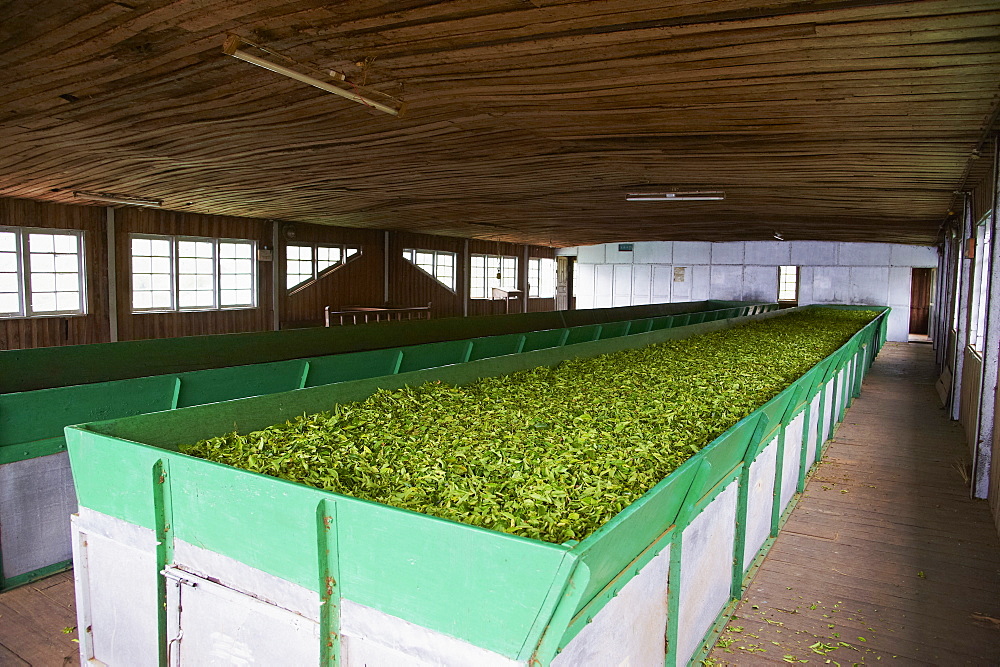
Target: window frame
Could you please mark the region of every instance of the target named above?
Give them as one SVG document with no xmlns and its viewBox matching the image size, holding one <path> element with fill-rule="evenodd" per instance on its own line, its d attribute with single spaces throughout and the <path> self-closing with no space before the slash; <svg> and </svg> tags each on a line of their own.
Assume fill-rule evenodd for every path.
<svg viewBox="0 0 1000 667">
<path fill-rule="evenodd" d="M 974 227 L 976 248 L 972 269 L 971 299 L 967 340 L 967 346 L 981 356 L 985 351 L 985 343 L 988 295 L 987 291 L 992 259 L 990 255 L 991 236 L 993 231 L 991 217 L 988 216 Z"/>
<path fill-rule="evenodd" d="M 163 313 L 212 312 L 258 309 L 260 301 L 259 274 L 257 255 L 258 241 L 254 239 L 219 237 L 204 237 L 182 234 L 172 235 L 141 233 L 129 233 L 128 238 L 130 313 L 134 314 Z M 170 282 L 171 306 L 165 307 L 137 308 L 134 304 L 135 284 L 134 257 L 132 246 L 133 239 L 141 239 L 167 241 L 170 245 Z M 179 246 L 180 242 L 210 242 L 212 246 L 212 255 L 213 305 L 184 307 L 180 306 L 180 261 Z M 250 254 L 252 305 L 222 305 L 222 277 L 220 245 L 224 243 L 250 245 Z"/>
<path fill-rule="evenodd" d="M 283 260 L 284 260 L 283 272 L 286 293 L 291 295 L 313 284 L 317 281 L 363 255 L 363 247 L 359 244 L 312 242 L 305 242 L 291 241 L 285 243 Z M 289 247 L 307 247 L 311 249 L 310 261 L 312 270 L 311 276 L 293 285 L 288 286 L 288 251 Z M 319 260 L 317 250 L 319 248 L 339 248 L 341 258 L 340 261 L 321 270 L 318 269 Z M 348 250 L 356 250 L 353 254 L 348 255 Z"/>
<path fill-rule="evenodd" d="M 490 253 L 471 253 L 469 256 L 469 280 L 468 293 L 470 299 L 481 300 L 492 300 L 492 290 L 489 282 L 497 279 L 489 277 L 489 258 L 500 258 L 499 267 L 502 274 L 503 271 L 504 260 L 513 260 L 514 264 L 513 278 L 514 282 L 513 286 L 509 288 L 504 287 L 502 278 L 499 288 L 509 291 L 518 291 L 519 272 L 520 268 L 519 259 L 516 255 L 505 255 Z M 476 296 L 473 292 L 476 281 L 473 264 L 475 258 L 484 258 L 485 282 L 484 289 L 487 293 L 483 296 Z"/>
<path fill-rule="evenodd" d="M 555 298 L 558 282 L 556 261 L 554 258 L 532 257 L 528 257 L 528 298 L 549 299 Z M 552 288 L 552 293 L 549 295 L 541 295 L 541 284 L 542 268 L 546 261 L 551 262 Z M 533 264 L 537 264 L 537 284 L 532 283 L 532 268 Z"/>
<path fill-rule="evenodd" d="M 0 232 L 15 233 L 15 251 L 16 273 L 19 307 L 16 312 L 0 313 L 0 319 L 34 319 L 54 317 L 81 317 L 89 314 L 88 277 L 86 271 L 86 230 L 58 228 L 0 225 Z M 80 298 L 80 309 L 70 310 L 34 311 L 31 306 L 32 293 L 29 238 L 30 234 L 41 234 L 53 236 L 71 236 L 77 239 L 77 276 Z"/>
<path fill-rule="evenodd" d="M 407 261 L 419 270 L 439 283 L 439 285 L 457 295 L 457 281 L 458 253 L 453 251 L 426 249 L 427 248 L 404 248 L 402 254 L 403 259 Z M 439 256 L 449 256 L 452 261 L 451 265 L 452 273 L 451 277 L 452 285 L 446 283 L 437 275 L 439 267 Z M 432 262 L 434 270 L 433 274 L 415 262 L 416 253 L 427 253 L 433 256 Z M 411 256 L 407 257 L 407 253 L 411 253 Z"/>
<path fill-rule="evenodd" d="M 778 304 L 793 304 L 798 305 L 799 299 L 801 271 L 799 265 L 778 265 L 778 280 L 776 300 Z M 783 269 L 794 269 L 795 277 L 794 298 L 790 299 L 786 298 L 782 298 L 783 280 Z"/>
</svg>

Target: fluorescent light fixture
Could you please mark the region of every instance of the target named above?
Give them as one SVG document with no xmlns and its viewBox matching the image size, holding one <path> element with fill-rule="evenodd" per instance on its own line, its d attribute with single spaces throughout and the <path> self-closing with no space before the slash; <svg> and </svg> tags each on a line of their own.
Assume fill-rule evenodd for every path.
<svg viewBox="0 0 1000 667">
<path fill-rule="evenodd" d="M 237 36 L 231 34 L 226 40 L 222 48 L 225 54 L 276 73 L 359 103 L 391 115 L 398 116 L 403 113 L 404 103 L 381 92 L 370 90 L 339 80 L 335 83 L 325 82 L 253 55 L 238 48 L 245 43 L 250 44 Z M 372 96 L 377 96 L 381 101 L 375 100 Z"/>
<path fill-rule="evenodd" d="M 74 196 L 78 198 L 101 202 L 117 204 L 128 205 L 152 207 L 162 207 L 162 200 L 142 198 L 106 193 L 100 193 L 81 191 L 75 191 Z"/>
<path fill-rule="evenodd" d="M 774 238 L 780 241 L 784 241 L 784 237 L 783 236 L 780 232 L 776 231 L 772 234 Z"/>
<path fill-rule="evenodd" d="M 637 193 L 628 193 L 626 196 L 626 201 L 720 201 L 725 199 L 725 193 L 722 191 L 689 191 L 685 192 L 659 192 Z"/>
</svg>

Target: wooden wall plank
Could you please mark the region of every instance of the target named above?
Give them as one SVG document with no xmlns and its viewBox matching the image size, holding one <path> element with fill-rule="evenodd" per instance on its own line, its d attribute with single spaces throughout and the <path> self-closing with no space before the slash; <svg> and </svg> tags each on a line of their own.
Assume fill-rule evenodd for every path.
<svg viewBox="0 0 1000 667">
<path fill-rule="evenodd" d="M 0 318 L 0 350 L 107 342 L 111 336 L 108 321 L 107 248 L 105 226 L 105 209 L 98 207 L 68 206 L 27 200 L 0 198 L 0 225 L 10 226 L 84 230 L 84 260 L 87 277 L 87 314 L 83 316 L 35 317 L 27 318 Z"/>
</svg>

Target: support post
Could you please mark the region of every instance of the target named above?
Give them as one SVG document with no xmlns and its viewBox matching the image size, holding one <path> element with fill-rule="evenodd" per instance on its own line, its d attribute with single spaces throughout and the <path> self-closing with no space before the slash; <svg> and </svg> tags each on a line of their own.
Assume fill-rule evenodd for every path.
<svg viewBox="0 0 1000 667">
<path fill-rule="evenodd" d="M 383 302 L 386 307 L 389 307 L 390 291 L 390 233 L 387 229 L 384 233 L 384 259 L 383 282 Z"/>
<path fill-rule="evenodd" d="M 957 330 L 954 350 L 955 366 L 952 382 L 951 401 L 951 419 L 956 420 L 960 419 L 961 396 L 965 349 L 968 342 L 969 320 L 969 299 L 971 295 L 972 273 L 973 260 L 967 257 L 965 251 L 966 245 L 969 238 L 975 238 L 972 220 L 972 208 L 971 195 L 967 192 L 964 198 L 962 231 L 957 248 L 959 271 L 957 290 L 959 295 L 958 304 Z"/>
<path fill-rule="evenodd" d="M 460 265 L 461 279 L 459 286 L 462 296 L 463 311 L 462 313 L 463 317 L 468 317 L 469 312 L 471 261 L 469 250 L 469 240 L 465 238 L 464 242 L 462 260 Z"/>
<path fill-rule="evenodd" d="M 116 238 L 115 209 L 110 205 L 106 209 L 106 234 L 108 301 L 109 335 L 109 342 L 118 342 L 118 308 L 116 254 L 117 247 Z"/>
<path fill-rule="evenodd" d="M 272 310 L 273 318 L 272 325 L 274 331 L 280 331 L 280 307 L 282 291 L 281 279 L 280 244 L 280 222 L 274 219 L 272 222 Z"/>
<path fill-rule="evenodd" d="M 972 498 L 987 498 L 989 491 L 992 448 L 993 444 L 995 411 L 997 394 L 998 366 L 1000 359 L 1000 315 L 992 305 L 1000 303 L 1000 244 L 997 239 L 998 231 L 997 219 L 1000 214 L 1000 134 L 994 140 L 992 211 L 987 224 L 991 233 L 988 247 L 984 247 L 982 254 L 988 265 L 983 292 L 985 314 L 985 332 L 983 348 L 983 369 L 981 383 L 976 443 L 972 474 Z"/>
<path fill-rule="evenodd" d="M 523 279 L 522 313 L 528 313 L 529 311 L 528 303 L 530 287 L 528 280 L 529 273 L 528 264 L 530 259 L 529 254 L 530 248 L 525 244 L 523 252 L 523 264 L 521 272 Z"/>
</svg>

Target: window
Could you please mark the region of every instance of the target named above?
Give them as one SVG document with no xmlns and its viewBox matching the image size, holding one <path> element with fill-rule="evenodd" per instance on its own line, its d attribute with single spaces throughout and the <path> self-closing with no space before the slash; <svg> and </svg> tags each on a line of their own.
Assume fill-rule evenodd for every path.
<svg viewBox="0 0 1000 667">
<path fill-rule="evenodd" d="M 970 319 L 969 344 L 980 353 L 984 351 L 989 275 L 991 259 L 990 255 L 991 235 L 991 223 L 989 219 L 977 228 L 975 259 L 973 267 L 972 304 Z"/>
<path fill-rule="evenodd" d="M 509 291 L 517 290 L 517 276 L 518 258 L 513 256 L 506 256 L 473 254 L 471 258 L 470 297 L 476 299 L 487 299 L 492 298 L 492 288 L 498 288 Z"/>
<path fill-rule="evenodd" d="M 529 258 L 528 263 L 529 298 L 554 298 L 556 289 L 556 260 L 547 258 Z"/>
<path fill-rule="evenodd" d="M 361 254 L 361 249 L 357 247 L 325 244 L 287 244 L 286 249 L 286 287 L 290 290 L 304 286 Z"/>
<path fill-rule="evenodd" d="M 24 317 L 86 314 L 86 308 L 83 255 L 83 232 L 75 230 L 60 230 L 0 227 L 0 317 Z"/>
<path fill-rule="evenodd" d="M 452 252 L 420 249 L 403 249 L 403 257 L 437 280 L 450 290 L 455 291 L 455 268 L 457 254 Z"/>
<path fill-rule="evenodd" d="M 142 235 L 130 235 L 131 251 L 132 305 L 133 311 L 178 311 L 252 308 L 256 306 L 256 242 L 248 240 Z"/>
<path fill-rule="evenodd" d="M 798 295 L 798 266 L 779 266 L 778 296 L 778 301 L 788 303 L 797 303 Z"/>
</svg>

